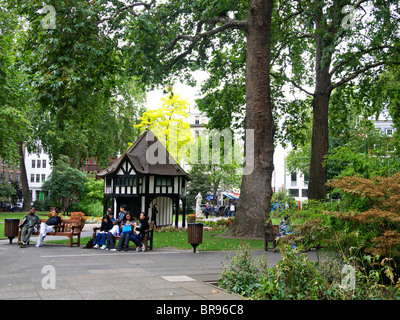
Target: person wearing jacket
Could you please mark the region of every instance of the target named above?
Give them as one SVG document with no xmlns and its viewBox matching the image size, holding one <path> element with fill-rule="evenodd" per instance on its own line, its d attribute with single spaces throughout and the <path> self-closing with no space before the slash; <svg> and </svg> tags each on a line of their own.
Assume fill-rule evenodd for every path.
<svg viewBox="0 0 400 320">
<path fill-rule="evenodd" d="M 121 251 L 123 247 L 124 251 L 128 251 L 129 240 L 132 233 L 133 228 L 136 226 L 136 222 L 129 211 L 127 211 L 122 221 L 121 222 L 121 230 L 120 237 L 118 245 L 117 250 Z"/>
<path fill-rule="evenodd" d="M 19 226 L 21 229 L 21 240 L 19 244 L 22 249 L 27 243 L 30 239 L 31 234 L 34 232 L 35 228 L 38 229 L 40 224 L 40 220 L 39 216 L 35 214 L 35 209 L 36 208 L 32 207 L 29 212 L 23 219 L 20 225 Z"/>
<path fill-rule="evenodd" d="M 144 251 L 145 247 L 141 241 L 143 240 L 145 232 L 149 227 L 148 219 L 146 215 L 142 212 L 140 216 L 139 224 L 135 227 L 134 231 L 130 236 L 130 240 L 134 242 L 137 247 L 135 252 Z"/>
<path fill-rule="evenodd" d="M 117 220 L 114 219 L 114 221 L 111 220 L 113 224 L 113 226 L 110 231 L 107 232 L 107 239 L 106 250 L 115 251 L 116 251 L 115 247 L 115 237 L 120 236 L 120 226 L 121 222 Z"/>
<path fill-rule="evenodd" d="M 100 249 L 102 250 L 106 249 L 106 240 L 108 231 L 112 230 L 113 224 L 111 220 L 107 214 L 103 216 L 103 217 L 99 232 L 98 232 L 94 241 L 94 249 L 98 249 L 101 245 Z"/>
<path fill-rule="evenodd" d="M 37 243 L 34 247 L 42 247 L 43 245 L 43 241 L 47 233 L 55 231 L 54 226 L 61 224 L 61 218 L 58 216 L 59 212 L 58 210 L 53 210 L 51 215 L 49 219 L 44 223 L 42 222 L 40 226 L 40 231 Z"/>
</svg>

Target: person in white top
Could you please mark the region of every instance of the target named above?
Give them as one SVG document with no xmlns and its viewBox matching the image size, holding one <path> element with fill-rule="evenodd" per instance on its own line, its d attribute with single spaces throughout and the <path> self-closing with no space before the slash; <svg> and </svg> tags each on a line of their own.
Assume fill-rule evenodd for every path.
<svg viewBox="0 0 400 320">
<path fill-rule="evenodd" d="M 115 238 L 116 236 L 120 236 L 120 221 L 113 221 L 114 225 L 111 230 L 107 232 L 107 239 L 106 250 L 115 251 L 116 251 L 115 247 Z"/>
<path fill-rule="evenodd" d="M 230 209 L 231 217 L 233 217 L 234 216 L 235 208 L 234 204 L 232 203 L 231 202 Z"/>
</svg>

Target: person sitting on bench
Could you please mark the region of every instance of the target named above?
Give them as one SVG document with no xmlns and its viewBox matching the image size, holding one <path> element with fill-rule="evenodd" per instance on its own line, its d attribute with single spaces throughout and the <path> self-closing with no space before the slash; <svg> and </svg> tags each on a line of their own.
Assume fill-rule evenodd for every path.
<svg viewBox="0 0 400 320">
<path fill-rule="evenodd" d="M 48 220 L 44 223 L 42 222 L 40 226 L 40 232 L 38 238 L 37 245 L 36 243 L 35 247 L 42 247 L 43 245 L 43 241 L 47 233 L 53 232 L 55 231 L 54 226 L 57 225 L 61 224 L 61 218 L 58 216 L 59 212 L 58 210 L 54 210 L 53 209 L 52 214 Z"/>
<path fill-rule="evenodd" d="M 145 247 L 143 243 L 140 242 L 143 240 L 145 233 L 145 229 L 146 231 L 149 227 L 148 219 L 146 215 L 142 212 L 140 216 L 139 224 L 135 227 L 134 231 L 130 236 L 130 240 L 133 241 L 136 245 L 137 247 L 135 252 L 144 251 Z"/>
<path fill-rule="evenodd" d="M 40 220 L 39 216 L 35 214 L 35 209 L 36 208 L 32 207 L 29 212 L 23 219 L 19 227 L 21 227 L 21 240 L 19 243 L 20 247 L 22 248 L 29 242 L 31 234 L 35 231 L 36 231 L 40 224 Z"/>
</svg>

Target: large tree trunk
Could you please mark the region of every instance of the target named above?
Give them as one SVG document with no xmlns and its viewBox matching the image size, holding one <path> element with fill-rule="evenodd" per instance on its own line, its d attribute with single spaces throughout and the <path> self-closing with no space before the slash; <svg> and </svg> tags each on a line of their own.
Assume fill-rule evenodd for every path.
<svg viewBox="0 0 400 320">
<path fill-rule="evenodd" d="M 254 168 L 250 174 L 243 174 L 240 198 L 237 207 L 236 218 L 229 232 L 235 236 L 262 237 L 265 229 L 265 221 L 269 216 L 272 191 L 271 183 L 273 168 L 273 155 L 274 151 L 273 140 L 275 129 L 271 108 L 270 93 L 270 41 L 271 19 L 274 0 L 251 0 L 248 18 L 248 27 L 246 35 L 247 41 L 246 84 L 246 130 L 254 130 Z M 246 154 L 246 162 L 249 162 L 249 154 Z"/>
<path fill-rule="evenodd" d="M 18 145 L 18 150 L 20 161 L 20 177 L 21 181 L 23 198 L 23 202 L 22 211 L 29 211 L 29 210 L 31 206 L 31 196 L 29 190 L 29 186 L 28 181 L 25 164 L 25 146 L 23 142 L 19 142 Z"/>
<path fill-rule="evenodd" d="M 328 155 L 329 143 L 328 120 L 329 106 L 329 102 L 332 89 L 331 76 L 329 73 L 331 62 L 331 54 L 323 51 L 324 47 L 328 47 L 327 39 L 324 40 L 325 44 L 323 44 L 322 34 L 316 32 L 315 38 L 316 44 L 316 57 L 315 70 L 316 82 L 314 95 L 312 103 L 313 113 L 313 124 L 311 152 L 310 173 L 308 191 L 308 198 L 321 200 L 326 198 L 327 192 L 327 169 L 326 156 Z M 321 31 L 322 25 L 321 18 L 323 13 L 320 12 L 316 20 L 316 29 Z M 331 37 L 331 44 L 333 44 L 333 37 Z"/>
<path fill-rule="evenodd" d="M 327 179 L 327 171 L 326 156 L 328 153 L 329 144 L 328 125 L 328 112 L 330 93 L 325 91 L 321 92 L 315 91 L 314 98 L 312 103 L 313 111 L 313 122 L 312 141 L 311 154 L 310 171 L 308 191 L 308 199 L 325 199 L 327 194 L 327 189 L 326 185 Z"/>
</svg>

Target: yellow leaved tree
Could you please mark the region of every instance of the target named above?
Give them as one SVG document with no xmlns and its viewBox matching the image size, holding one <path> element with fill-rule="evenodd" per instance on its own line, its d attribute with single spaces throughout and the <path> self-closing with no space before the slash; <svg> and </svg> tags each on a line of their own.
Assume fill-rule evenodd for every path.
<svg viewBox="0 0 400 320">
<path fill-rule="evenodd" d="M 156 136 L 158 140 L 162 143 L 172 157 L 179 163 L 186 157 L 187 151 L 194 142 L 194 138 L 191 132 L 189 123 L 187 110 L 189 103 L 179 95 L 171 91 L 166 96 L 161 99 L 162 104 L 158 109 L 148 110 L 140 117 L 141 122 L 135 126 L 143 131 L 148 129 L 152 131 Z"/>
</svg>

